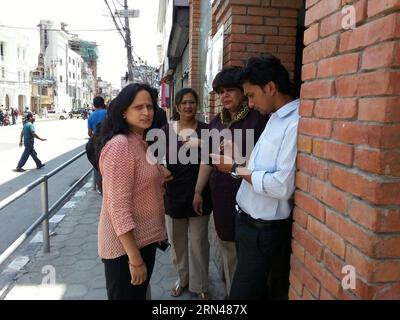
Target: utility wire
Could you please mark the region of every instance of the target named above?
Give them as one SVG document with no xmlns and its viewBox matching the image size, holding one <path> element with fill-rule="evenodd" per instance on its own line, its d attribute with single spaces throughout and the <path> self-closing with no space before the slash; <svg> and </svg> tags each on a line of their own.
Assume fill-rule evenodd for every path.
<svg viewBox="0 0 400 320">
<path fill-rule="evenodd" d="M 72 30 L 68 30 L 68 32 L 87 31 L 101 32 L 108 31 L 118 31 L 118 29 L 76 29 Z M 38 31 L 38 26 L 37 28 L 29 27 L 8 26 L 7 25 L 0 24 L 0 27 L 5 28 L 14 29 L 33 30 Z M 51 28 L 49 29 L 45 29 L 48 31 L 65 31 L 61 29 Z"/>
<path fill-rule="evenodd" d="M 110 12 L 110 13 L 115 25 L 124 41 L 125 45 L 126 44 L 126 40 L 118 24 L 115 19 L 114 14 L 113 14 L 111 9 L 107 1 L 108 0 L 104 0 Z"/>
</svg>

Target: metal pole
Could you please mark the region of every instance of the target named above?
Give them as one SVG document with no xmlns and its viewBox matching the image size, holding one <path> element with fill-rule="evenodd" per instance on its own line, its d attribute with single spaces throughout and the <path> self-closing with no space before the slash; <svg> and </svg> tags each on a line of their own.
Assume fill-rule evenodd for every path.
<svg viewBox="0 0 400 320">
<path fill-rule="evenodd" d="M 129 82 L 133 82 L 133 58 L 132 53 L 131 36 L 129 24 L 128 7 L 127 0 L 124 0 L 125 20 L 125 34 L 126 32 L 125 39 L 125 44 L 127 49 L 128 67 L 128 76 Z"/>
<path fill-rule="evenodd" d="M 48 196 L 48 180 L 47 176 L 44 176 L 44 180 L 41 185 L 41 197 L 42 209 L 42 213 L 45 217 L 45 218 L 42 223 L 43 245 L 43 253 L 49 253 L 50 251 L 50 245 L 49 224 L 49 217 Z"/>
</svg>

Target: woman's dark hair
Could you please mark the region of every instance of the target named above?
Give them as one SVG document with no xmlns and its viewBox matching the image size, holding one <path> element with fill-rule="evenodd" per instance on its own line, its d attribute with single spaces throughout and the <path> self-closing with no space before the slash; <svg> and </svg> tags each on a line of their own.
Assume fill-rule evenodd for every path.
<svg viewBox="0 0 400 320">
<path fill-rule="evenodd" d="M 194 89 L 190 88 L 182 88 L 175 94 L 175 98 L 174 103 L 177 105 L 181 104 L 183 99 L 185 95 L 191 93 L 194 97 L 197 105 L 199 101 L 199 100 L 197 92 Z"/>
<path fill-rule="evenodd" d="M 194 96 L 196 103 L 197 106 L 199 102 L 199 98 L 197 93 L 194 89 L 190 88 L 183 88 L 179 90 L 175 95 L 174 103 L 176 106 L 182 103 L 182 101 L 185 95 L 190 93 Z M 179 120 L 179 113 L 175 110 L 174 120 Z"/>
<path fill-rule="evenodd" d="M 227 67 L 223 69 L 216 75 L 213 81 L 212 86 L 214 91 L 218 93 L 223 88 L 237 88 L 243 91 L 242 82 L 240 77 L 241 75 L 242 69 L 243 68 L 235 66 L 231 66 L 233 67 Z"/>
<path fill-rule="evenodd" d="M 96 150 L 97 160 L 99 159 L 100 153 L 105 144 L 116 135 L 121 134 L 129 135 L 129 125 L 123 117 L 123 114 L 133 102 L 139 92 L 143 90 L 147 91 L 150 95 L 152 100 L 153 106 L 157 105 L 153 94 L 153 88 L 147 84 L 139 83 L 132 83 L 123 88 L 114 100 L 113 99 L 112 108 L 108 110 L 107 115 L 101 127 L 101 131 L 99 137 L 98 143 L 96 145 Z"/>
<path fill-rule="evenodd" d="M 293 96 L 293 85 L 290 80 L 288 71 L 281 63 L 280 59 L 270 54 L 263 54 L 263 55 L 256 57 L 251 58 L 247 61 L 246 65 L 243 69 L 241 76 L 242 83 L 243 82 L 247 81 L 254 85 L 263 86 L 272 81 L 276 84 L 279 92 L 283 94 Z"/>
</svg>

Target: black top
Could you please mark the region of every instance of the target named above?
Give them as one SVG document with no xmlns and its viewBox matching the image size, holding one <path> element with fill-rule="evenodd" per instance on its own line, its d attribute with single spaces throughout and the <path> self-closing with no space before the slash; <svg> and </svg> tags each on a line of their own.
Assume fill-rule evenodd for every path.
<svg viewBox="0 0 400 320">
<path fill-rule="evenodd" d="M 178 154 L 184 152 L 183 148 L 187 148 L 186 154 L 188 159 L 190 159 L 190 153 L 196 151 L 194 148 L 188 148 L 179 140 L 172 123 L 165 125 L 162 129 L 166 135 L 166 156 L 167 168 L 172 174 L 174 179 L 166 183 L 166 191 L 164 197 L 164 201 L 166 214 L 174 218 L 186 218 L 198 216 L 194 210 L 192 205 L 194 196 L 194 192 L 200 166 L 200 158 L 201 156 L 200 147 L 197 151 L 198 156 L 194 164 L 193 163 L 183 164 L 179 162 Z M 212 208 L 211 197 L 208 182 L 203 194 L 203 215 L 210 215 Z M 203 122 L 198 121 L 196 130 L 197 138 L 201 138 L 201 130 L 209 127 Z M 175 139 L 172 145 L 170 139 Z"/>
</svg>

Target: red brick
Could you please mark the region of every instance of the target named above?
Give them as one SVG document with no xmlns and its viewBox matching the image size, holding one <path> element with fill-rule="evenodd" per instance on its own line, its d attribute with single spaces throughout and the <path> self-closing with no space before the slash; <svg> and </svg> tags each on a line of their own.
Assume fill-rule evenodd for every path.
<svg viewBox="0 0 400 320">
<path fill-rule="evenodd" d="M 292 54 L 296 52 L 296 46 L 288 45 L 279 45 L 278 48 L 278 52 L 281 53 L 292 53 Z"/>
<path fill-rule="evenodd" d="M 296 206 L 293 210 L 293 217 L 294 221 L 300 225 L 301 227 L 306 228 L 307 224 L 308 216 L 308 214 L 303 211 L 303 210 Z"/>
<path fill-rule="evenodd" d="M 364 73 L 341 77 L 337 79 L 335 83 L 337 95 L 341 97 L 367 96 L 380 95 L 392 95 L 397 94 L 400 90 L 400 72 L 396 71 L 392 72 L 384 70 L 380 70 L 375 72 Z"/>
<path fill-rule="evenodd" d="M 313 154 L 317 156 L 328 160 L 332 160 L 346 165 L 351 166 L 353 162 L 353 147 L 348 145 L 331 141 L 321 140 L 313 140 Z"/>
<path fill-rule="evenodd" d="M 336 254 L 344 259 L 345 255 L 345 250 L 346 246 L 345 242 L 341 236 L 329 229 L 326 225 L 311 217 L 308 217 L 308 223 L 307 230 L 316 238 L 332 251 Z"/>
<path fill-rule="evenodd" d="M 249 15 L 262 16 L 267 17 L 265 16 L 272 17 L 278 17 L 279 15 L 279 9 L 267 7 L 249 7 L 247 13 Z"/>
<path fill-rule="evenodd" d="M 388 284 L 385 286 L 374 295 L 373 299 L 378 300 L 399 300 L 400 296 L 400 283 L 394 283 L 392 284 Z"/>
<path fill-rule="evenodd" d="M 252 52 L 263 53 L 268 52 L 273 53 L 277 52 L 277 45 L 259 44 L 250 44 L 250 43 L 246 45 L 247 49 L 248 52 Z"/>
<path fill-rule="evenodd" d="M 304 259 L 305 251 L 304 249 L 296 240 L 292 239 L 291 247 L 292 251 L 292 252 L 297 258 L 298 259 L 303 263 L 304 263 Z"/>
<path fill-rule="evenodd" d="M 383 175 L 400 177 L 400 152 L 396 151 L 388 151 L 373 149 L 358 148 L 355 152 L 355 161 L 354 165 L 363 170 L 373 173 Z"/>
<path fill-rule="evenodd" d="M 230 0 L 229 3 L 232 4 L 244 5 L 255 6 L 259 6 L 261 1 L 262 0 Z"/>
<path fill-rule="evenodd" d="M 400 148 L 400 125 L 394 124 L 396 125 L 388 125 L 383 128 L 383 131 L 382 146 L 388 148 Z"/>
<path fill-rule="evenodd" d="M 300 105 L 299 112 L 300 116 L 311 117 L 313 112 L 314 102 L 313 100 L 307 100 L 303 99 L 300 101 Z"/>
<path fill-rule="evenodd" d="M 277 35 L 278 33 L 278 27 L 272 26 L 247 26 L 247 33 L 250 34 L 270 35 Z"/>
<path fill-rule="evenodd" d="M 379 1 L 369 0 L 368 3 L 368 16 L 370 17 L 375 15 L 397 10 L 400 9 L 400 0 L 389 0 Z"/>
<path fill-rule="evenodd" d="M 256 35 L 238 34 L 233 34 L 227 37 L 227 43 L 232 43 L 236 42 L 241 43 L 262 43 L 263 37 L 260 35 Z"/>
<path fill-rule="evenodd" d="M 331 295 L 338 299 L 345 300 L 353 300 L 354 296 L 349 292 L 344 290 L 342 286 L 340 281 L 328 271 L 325 271 L 324 275 L 324 279 L 323 283 L 321 283 L 322 287 L 326 289 Z"/>
<path fill-rule="evenodd" d="M 345 213 L 347 212 L 348 202 L 348 198 L 347 194 L 331 186 L 324 182 L 314 178 L 312 178 L 310 186 L 310 194 L 329 206 L 335 209 L 340 212 Z"/>
<path fill-rule="evenodd" d="M 315 217 L 323 222 L 325 219 L 325 208 L 322 204 L 311 197 L 310 197 L 303 192 L 301 191 L 296 191 L 295 194 L 295 201 L 297 205 L 308 213 Z M 309 223 L 310 219 L 308 219 Z"/>
<path fill-rule="evenodd" d="M 303 63 L 306 64 L 312 62 L 321 60 L 324 58 L 329 57 L 337 53 L 338 41 L 338 35 L 333 35 L 313 43 L 304 48 L 303 53 Z"/>
<path fill-rule="evenodd" d="M 371 47 L 366 48 L 362 56 L 362 69 L 374 69 L 393 66 L 395 61 L 396 46 L 396 42 L 387 42 Z"/>
<path fill-rule="evenodd" d="M 338 121 L 334 123 L 333 134 L 333 138 L 339 141 L 355 144 L 367 144 L 373 147 L 379 147 L 383 146 L 383 142 L 384 130 L 383 126 L 379 125 L 373 125 L 361 123 L 353 122 L 344 122 Z"/>
<path fill-rule="evenodd" d="M 307 173 L 313 176 L 315 176 L 321 179 L 321 180 L 325 180 L 327 178 L 328 172 L 328 165 L 326 161 L 319 160 L 316 158 L 308 155 L 302 154 L 298 154 L 297 159 L 297 167 L 298 169 Z"/>
<path fill-rule="evenodd" d="M 305 266 L 316 279 L 321 283 L 323 283 L 323 277 L 325 272 L 323 264 L 314 259 L 314 258 L 309 252 L 305 252 L 304 260 L 304 264 Z"/>
<path fill-rule="evenodd" d="M 341 0 L 321 0 L 321 1 L 311 8 L 306 11 L 305 22 L 305 26 L 307 26 L 311 25 L 314 21 L 319 20 L 341 8 Z"/>
<path fill-rule="evenodd" d="M 290 27 L 296 27 L 297 25 L 297 19 L 293 18 L 272 17 L 264 17 L 264 24 L 267 25 L 277 26 Z"/>
<path fill-rule="evenodd" d="M 294 45 L 295 43 L 296 38 L 295 37 L 285 36 L 275 36 L 268 35 L 264 36 L 264 42 L 266 43 L 273 44 L 290 45 Z"/>
<path fill-rule="evenodd" d="M 299 14 L 298 10 L 294 9 L 280 9 L 280 14 L 278 14 L 282 17 L 288 17 L 297 18 L 298 14 Z"/>
<path fill-rule="evenodd" d="M 337 187 L 354 195 L 369 201 L 374 204 L 381 205 L 399 205 L 400 203 L 400 183 L 398 182 L 384 182 L 359 174 L 354 171 L 346 170 L 335 165 L 332 165 L 330 169 L 329 176 L 331 183 Z"/>
<path fill-rule="evenodd" d="M 299 244 L 303 246 L 306 251 L 314 257 L 317 261 L 321 261 L 322 251 L 322 245 L 316 240 L 307 232 L 301 227 L 297 224 L 294 224 L 293 227 L 292 234 L 293 238 L 299 242 Z"/>
<path fill-rule="evenodd" d="M 400 98 L 384 97 L 378 98 L 369 98 L 359 99 L 359 106 L 358 119 L 363 121 L 384 122 L 400 122 Z"/>
<path fill-rule="evenodd" d="M 311 63 L 309 64 L 303 65 L 302 70 L 302 79 L 303 81 L 313 79 L 316 77 L 316 72 L 317 70 L 316 65 L 315 63 Z"/>
<path fill-rule="evenodd" d="M 308 136 L 300 135 L 298 137 L 298 150 L 301 151 L 308 153 L 311 153 L 312 149 L 312 138 Z"/>
<path fill-rule="evenodd" d="M 289 300 L 301 300 L 301 296 L 299 296 L 295 290 L 291 285 L 289 288 L 289 295 L 288 293 Z"/>
<path fill-rule="evenodd" d="M 323 288 L 321 288 L 320 296 L 319 299 L 322 300 L 335 300 L 335 299 L 328 291 Z"/>
<path fill-rule="evenodd" d="M 366 255 L 361 252 L 355 248 L 349 245 L 346 249 L 346 263 L 352 265 L 356 268 L 356 272 L 362 276 L 368 281 L 379 282 L 400 281 L 400 260 L 397 259 L 393 260 L 371 259 Z"/>
<path fill-rule="evenodd" d="M 241 43 L 231 43 L 227 45 L 227 51 L 231 52 L 232 51 L 238 52 L 242 52 L 246 51 L 246 45 Z"/>
<path fill-rule="evenodd" d="M 302 265 L 292 254 L 291 259 L 291 269 L 295 276 L 299 279 L 301 279 L 301 282 L 304 284 L 303 293 L 306 288 L 311 292 L 314 297 L 318 297 L 319 295 L 320 284 L 319 283 L 304 267 L 303 263 Z"/>
<path fill-rule="evenodd" d="M 300 121 L 299 126 L 299 130 L 298 132 L 303 134 L 310 135 L 318 137 L 328 138 L 331 136 L 332 128 L 332 121 L 328 120 L 321 119 L 307 118 L 301 118 Z"/>
<path fill-rule="evenodd" d="M 299 9 L 301 8 L 303 4 L 303 0 L 272 0 L 271 6 L 273 7 L 284 8 L 292 8 Z"/>
<path fill-rule="evenodd" d="M 247 14 L 247 8 L 246 6 L 232 5 L 230 7 L 230 15 L 236 14 L 243 15 Z"/>
<path fill-rule="evenodd" d="M 301 97 L 302 99 L 313 98 L 319 98 L 330 97 L 333 95 L 334 91 L 334 80 L 319 80 L 317 81 L 307 82 L 302 85 L 301 90 Z"/>
<path fill-rule="evenodd" d="M 353 30 L 350 30 L 342 34 L 340 40 L 340 51 L 342 52 L 346 51 L 360 48 L 375 44 L 385 40 L 391 39 L 398 36 L 398 22 L 399 13 L 393 13 L 393 14 L 378 19 L 361 26 L 360 26 Z"/>
<path fill-rule="evenodd" d="M 295 27 L 279 27 L 279 35 L 282 36 L 296 36 L 297 32 L 297 28 Z"/>
<path fill-rule="evenodd" d="M 316 300 L 316 298 L 305 286 L 303 290 L 302 300 L 306 300 L 308 301 L 312 300 Z M 319 295 L 319 292 L 318 293 Z"/>
<path fill-rule="evenodd" d="M 259 16 L 238 15 L 232 15 L 231 18 L 232 24 L 236 24 L 253 25 L 261 25 L 263 22 L 263 17 Z"/>
<path fill-rule="evenodd" d="M 226 28 L 225 32 L 228 33 L 246 33 L 246 26 L 244 25 L 236 24 L 232 24 L 227 28 Z"/>
<path fill-rule="evenodd" d="M 321 0 L 306 0 L 306 9 L 308 9 L 319 1 Z"/>
<path fill-rule="evenodd" d="M 358 68 L 358 61 L 359 53 L 351 53 L 353 54 L 342 55 L 331 58 L 325 59 L 318 63 L 318 76 L 319 78 L 336 76 L 340 75 L 353 73 L 357 72 Z"/>
<path fill-rule="evenodd" d="M 304 45 L 306 45 L 306 46 L 318 40 L 319 32 L 319 24 L 317 23 L 313 23 L 304 33 Z"/>
<path fill-rule="evenodd" d="M 400 209 L 387 209 L 379 207 L 375 207 L 354 199 L 351 203 L 351 205 L 348 213 L 352 220 L 360 224 L 366 228 L 371 230 L 375 232 L 400 232 Z"/>
<path fill-rule="evenodd" d="M 344 17 L 345 17 L 341 10 L 323 19 L 320 23 L 320 33 L 321 37 L 324 37 L 338 31 L 342 29 L 342 22 Z M 364 21 L 366 18 L 366 8 L 367 4 L 366 0 L 359 0 L 354 5 L 355 10 L 356 26 L 360 21 Z"/>
<path fill-rule="evenodd" d="M 315 106 L 314 113 L 315 117 L 319 118 L 338 119 L 354 119 L 357 115 L 357 100 L 353 98 L 344 98 L 342 99 L 318 99 Z"/>
<path fill-rule="evenodd" d="M 293 288 L 295 290 L 298 296 L 302 296 L 303 292 L 303 285 L 302 283 L 293 272 L 291 272 L 289 277 L 289 281 L 292 289 Z"/>
</svg>

